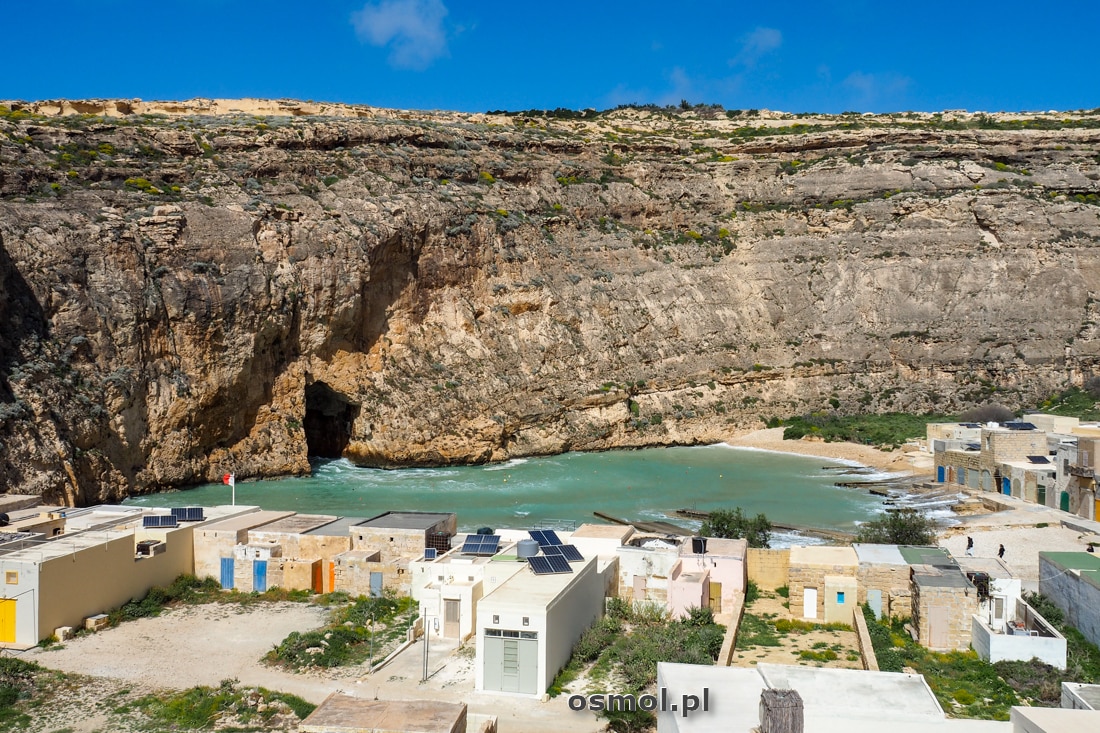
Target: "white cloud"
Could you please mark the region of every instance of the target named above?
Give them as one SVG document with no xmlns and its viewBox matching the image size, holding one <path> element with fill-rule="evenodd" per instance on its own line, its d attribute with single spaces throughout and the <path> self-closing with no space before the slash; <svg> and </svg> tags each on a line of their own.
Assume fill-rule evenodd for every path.
<svg viewBox="0 0 1100 733">
<path fill-rule="evenodd" d="M 783 40 L 781 31 L 772 28 L 758 27 L 742 39 L 741 49 L 734 58 L 730 60 L 730 66 L 743 66 L 749 68 L 754 67 L 761 57 L 779 48 Z"/>
<path fill-rule="evenodd" d="M 443 22 L 449 12 L 441 0 L 382 0 L 376 3 L 368 3 L 358 12 L 352 14 L 352 22 L 359 39 L 378 47 L 390 47 L 389 63 L 396 68 L 420 70 L 427 68 L 434 60 L 448 55 L 447 36 Z"/>
</svg>

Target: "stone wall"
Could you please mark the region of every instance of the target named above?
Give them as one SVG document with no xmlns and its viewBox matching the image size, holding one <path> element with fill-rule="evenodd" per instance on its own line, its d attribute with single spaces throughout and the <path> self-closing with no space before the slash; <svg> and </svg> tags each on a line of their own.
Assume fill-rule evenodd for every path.
<svg viewBox="0 0 1100 733">
<path fill-rule="evenodd" d="M 909 616 L 911 612 L 910 570 L 908 565 L 896 565 L 861 563 L 857 571 L 858 585 L 858 602 L 862 604 L 867 602 L 867 590 L 876 589 L 882 592 L 884 616 Z"/>
<path fill-rule="evenodd" d="M 747 575 L 749 580 L 753 581 L 761 590 L 774 590 L 788 584 L 789 561 L 790 553 L 789 549 L 772 549 L 748 548 L 746 555 Z"/>
<path fill-rule="evenodd" d="M 917 632 L 918 642 L 929 649 L 942 650 L 965 650 L 971 645 L 972 617 L 979 609 L 977 595 L 973 588 L 920 584 L 914 581 L 912 593 L 912 623 Z M 939 607 L 947 609 L 945 643 L 933 646 L 932 631 L 930 627 L 930 609 Z"/>
<path fill-rule="evenodd" d="M 856 576 L 856 567 L 848 565 L 831 565 L 827 566 L 805 565 L 793 565 L 789 567 L 788 577 L 790 610 L 793 616 L 801 617 L 804 603 L 804 588 L 810 587 L 818 589 L 816 614 L 813 618 L 820 620 L 825 618 L 825 576 Z"/>
</svg>

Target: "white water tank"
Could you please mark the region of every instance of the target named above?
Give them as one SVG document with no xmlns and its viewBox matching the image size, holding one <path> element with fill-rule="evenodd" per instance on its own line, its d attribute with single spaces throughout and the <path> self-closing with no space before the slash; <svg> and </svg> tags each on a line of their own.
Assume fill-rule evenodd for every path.
<svg viewBox="0 0 1100 733">
<path fill-rule="evenodd" d="M 525 559 L 539 555 L 540 547 L 538 542 L 532 539 L 523 539 L 518 542 L 517 549 L 517 556 L 521 559 Z"/>
</svg>

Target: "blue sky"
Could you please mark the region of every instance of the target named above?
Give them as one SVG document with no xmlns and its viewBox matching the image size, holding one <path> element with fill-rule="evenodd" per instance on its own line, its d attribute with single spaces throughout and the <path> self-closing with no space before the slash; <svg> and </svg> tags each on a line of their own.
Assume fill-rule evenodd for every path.
<svg viewBox="0 0 1100 733">
<path fill-rule="evenodd" d="M 25 99 L 112 97 L 179 100 L 194 97 L 285 97 L 405 108 L 474 111 L 502 109 L 611 107 L 621 103 L 718 103 L 730 109 L 768 108 L 795 112 L 1079 109 L 1100 107 L 1096 30 L 1100 25 L 1100 3 L 1093 1 L 1056 6 L 1012 0 L 933 0 L 907 5 L 859 0 L 803 2 L 604 1 L 540 3 L 473 0 L 66 0 L 7 2 L 2 14 L 8 51 L 0 77 L 0 98 Z"/>
</svg>

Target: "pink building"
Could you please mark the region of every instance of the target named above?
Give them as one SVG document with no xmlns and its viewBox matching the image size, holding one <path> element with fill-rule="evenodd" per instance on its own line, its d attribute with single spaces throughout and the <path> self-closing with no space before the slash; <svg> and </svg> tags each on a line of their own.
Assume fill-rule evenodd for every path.
<svg viewBox="0 0 1100 733">
<path fill-rule="evenodd" d="M 697 537 L 683 542 L 680 548 L 680 557 L 670 570 L 667 607 L 674 618 L 685 616 L 691 607 L 710 607 L 716 614 L 731 611 L 737 598 L 742 597 L 746 586 L 746 558 L 748 543 L 745 539 L 722 539 L 706 538 L 702 544 Z"/>
</svg>

